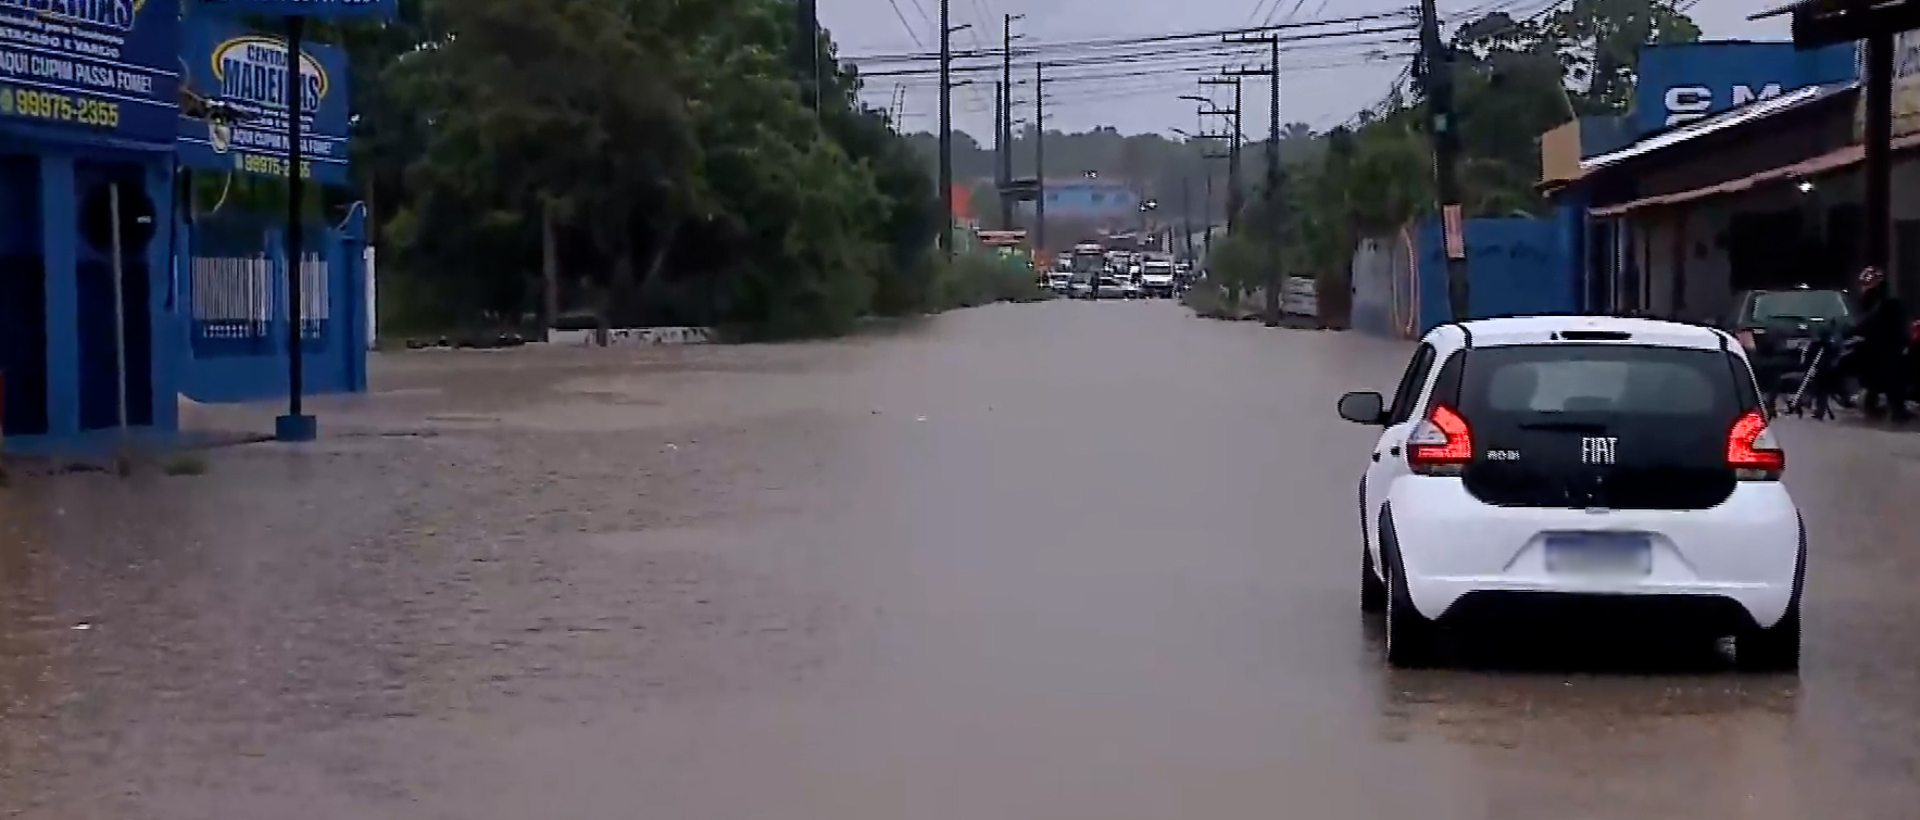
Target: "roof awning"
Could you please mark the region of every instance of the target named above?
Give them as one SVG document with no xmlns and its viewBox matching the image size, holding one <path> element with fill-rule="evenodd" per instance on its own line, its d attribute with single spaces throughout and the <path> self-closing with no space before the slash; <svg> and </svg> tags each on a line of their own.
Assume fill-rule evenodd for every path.
<svg viewBox="0 0 1920 820">
<path fill-rule="evenodd" d="M 1863 146 L 1853 145 L 1793 164 L 1757 173 L 1739 179 L 1679 192 L 1643 198 L 1590 210 L 1592 216 L 1615 216 L 1650 207 L 1676 205 L 1722 195 L 1743 192 L 1766 183 L 1818 176 L 1847 168 L 1864 160 Z M 1894 139 L 1891 148 L 1896 151 L 1920 148 L 1920 133 Z"/>
<path fill-rule="evenodd" d="M 1858 85 L 1853 80 L 1801 88 L 1772 98 L 1757 101 L 1690 123 L 1661 132 L 1614 151 L 1585 159 L 1580 162 L 1582 175 L 1622 162 L 1644 156 L 1710 134 L 1752 123 L 1819 100 L 1825 99 L 1852 89 Z"/>
</svg>

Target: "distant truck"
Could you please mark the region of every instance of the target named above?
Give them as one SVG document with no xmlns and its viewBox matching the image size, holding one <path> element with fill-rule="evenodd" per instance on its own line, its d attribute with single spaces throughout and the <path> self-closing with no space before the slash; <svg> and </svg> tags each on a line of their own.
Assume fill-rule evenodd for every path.
<svg viewBox="0 0 1920 820">
<path fill-rule="evenodd" d="M 1142 265 L 1141 286 L 1145 295 L 1150 298 L 1172 298 L 1177 292 L 1177 281 L 1175 263 L 1168 257 L 1148 256 Z"/>
</svg>

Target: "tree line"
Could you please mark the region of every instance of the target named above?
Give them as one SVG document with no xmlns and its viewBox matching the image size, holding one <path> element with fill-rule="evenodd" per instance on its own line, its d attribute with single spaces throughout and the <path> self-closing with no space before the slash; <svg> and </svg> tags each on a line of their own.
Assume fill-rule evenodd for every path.
<svg viewBox="0 0 1920 820">
<path fill-rule="evenodd" d="M 447 327 L 480 320 L 514 322 L 543 309 L 543 270 L 559 271 L 561 311 L 587 309 L 614 325 L 668 324 L 728 327 L 767 337 L 842 332 L 864 315 L 912 313 L 937 308 L 944 268 L 932 249 L 944 222 L 934 184 L 909 141 L 895 133 L 884 114 L 860 104 L 858 74 L 837 64 L 829 32 L 805 43 L 792 0 L 401 0 L 398 17 L 381 25 L 348 24 L 321 34 L 344 45 L 352 63 L 352 155 L 360 190 L 336 193 L 368 203 L 380 256 L 383 313 L 392 302 L 410 325 Z"/>
</svg>

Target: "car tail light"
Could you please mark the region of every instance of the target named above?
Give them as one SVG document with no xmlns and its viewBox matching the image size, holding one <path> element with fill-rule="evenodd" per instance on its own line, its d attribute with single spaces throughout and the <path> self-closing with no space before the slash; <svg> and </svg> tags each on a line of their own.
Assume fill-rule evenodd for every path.
<svg viewBox="0 0 1920 820">
<path fill-rule="evenodd" d="M 1473 458 L 1473 444 L 1468 423 L 1458 412 L 1445 405 L 1435 405 L 1424 420 L 1414 427 L 1408 439 L 1407 456 L 1409 466 L 1413 472 L 1425 475 L 1458 475 Z"/>
<path fill-rule="evenodd" d="M 1757 346 L 1756 333 L 1752 330 L 1740 330 L 1736 338 L 1743 349 L 1749 352 L 1755 351 Z"/>
<path fill-rule="evenodd" d="M 1784 471 L 1785 455 L 1772 434 L 1764 416 L 1759 410 L 1749 410 L 1736 420 L 1729 431 L 1727 446 L 1727 462 L 1740 480 L 1778 480 Z"/>
</svg>

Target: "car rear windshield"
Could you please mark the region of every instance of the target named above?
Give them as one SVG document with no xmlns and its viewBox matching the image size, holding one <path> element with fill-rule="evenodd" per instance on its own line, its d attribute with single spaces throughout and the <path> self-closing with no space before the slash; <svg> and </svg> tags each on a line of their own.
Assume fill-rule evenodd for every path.
<svg viewBox="0 0 1920 820">
<path fill-rule="evenodd" d="M 1737 480 L 1725 461 L 1727 434 L 1739 414 L 1758 405 L 1753 383 L 1744 365 L 1730 352 L 1624 344 L 1549 344 L 1474 349 L 1451 358 L 1440 376 L 1457 385 L 1458 409 L 1471 426 L 1477 457 L 1463 472 L 1465 490 L 1481 501 L 1502 506 L 1637 509 L 1706 509 L 1726 501 Z M 1587 442 L 1605 439 L 1610 444 L 1604 461 L 1592 461 L 1583 449 Z"/>
<path fill-rule="evenodd" d="M 1750 319 L 1755 322 L 1787 321 L 1808 319 L 1841 320 L 1849 316 L 1849 308 L 1845 295 L 1835 290 L 1791 290 L 1787 291 L 1766 291 L 1753 294 L 1750 306 Z"/>
<path fill-rule="evenodd" d="M 1534 417 L 1538 421 L 1596 415 L 1710 419 L 1717 427 L 1757 403 L 1751 383 L 1732 354 L 1724 351 L 1620 344 L 1555 344 L 1478 348 L 1463 362 L 1458 407 L 1469 419 L 1488 413 Z"/>
</svg>

